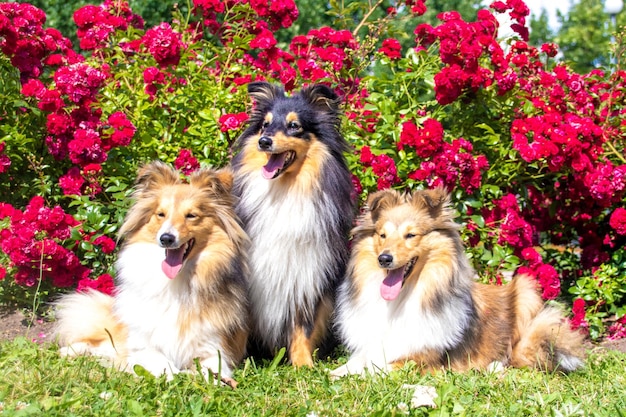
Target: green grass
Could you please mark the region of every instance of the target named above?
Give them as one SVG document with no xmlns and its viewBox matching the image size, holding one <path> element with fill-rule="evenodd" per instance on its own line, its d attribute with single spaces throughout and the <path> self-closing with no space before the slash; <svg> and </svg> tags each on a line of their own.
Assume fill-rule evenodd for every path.
<svg viewBox="0 0 626 417">
<path fill-rule="evenodd" d="M 538 371 L 510 369 L 501 374 L 474 372 L 462 374 L 447 372 L 423 376 L 411 365 L 384 377 L 350 377 L 335 381 L 330 379 L 326 369 L 335 367 L 346 359 L 319 361 L 313 369 L 295 369 L 288 365 L 266 362 L 256 364 L 249 360 L 234 374 L 240 385 L 235 389 L 205 383 L 199 376 L 187 374 L 178 375 L 170 382 L 149 376 L 138 377 L 101 366 L 92 358 L 65 359 L 59 357 L 57 347 L 53 344 L 42 346 L 22 338 L 0 344 L 0 414 L 8 416 L 193 416 L 213 415 L 236 416 L 502 416 L 626 416 L 626 354 L 611 351 L 591 352 L 585 368 L 571 375 L 547 374 Z M 412 389 L 403 388 L 405 384 L 429 385 L 437 388 L 437 408 L 411 407 Z"/>
</svg>

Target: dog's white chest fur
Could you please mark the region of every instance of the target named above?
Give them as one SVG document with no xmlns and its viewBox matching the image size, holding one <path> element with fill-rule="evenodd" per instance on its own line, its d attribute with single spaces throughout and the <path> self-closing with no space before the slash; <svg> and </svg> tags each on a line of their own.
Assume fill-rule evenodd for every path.
<svg viewBox="0 0 626 417">
<path fill-rule="evenodd" d="M 286 190 L 259 176 L 247 182 L 239 204 L 238 213 L 246 213 L 248 220 L 245 227 L 252 243 L 249 253 L 250 269 L 250 294 L 253 317 L 256 323 L 256 333 L 270 345 L 275 345 L 284 336 L 282 332 L 285 327 L 293 324 L 296 309 L 314 308 L 308 304 L 318 299 L 326 284 L 323 277 L 334 267 L 336 257 L 333 253 L 328 241 L 328 205 L 323 192 L 306 190 L 307 192 L 295 189 Z"/>
<path fill-rule="evenodd" d="M 422 296 L 419 286 L 411 291 L 402 290 L 398 298 L 392 301 L 385 301 L 380 294 L 380 285 L 385 278 L 383 270 L 372 272 L 366 278 L 358 296 L 353 298 L 348 292 L 349 282 L 344 282 L 339 290 L 337 316 L 338 329 L 342 340 L 353 354 L 353 359 L 362 361 L 365 367 L 380 366 L 406 358 L 409 354 L 429 349 L 444 350 L 459 343 L 467 323 L 457 311 L 464 309 L 464 302 L 452 299 L 438 311 L 424 310 Z"/>
<path fill-rule="evenodd" d="M 130 353 L 150 347 L 168 358 L 176 368 L 182 369 L 206 351 L 221 349 L 221 342 L 209 322 L 200 319 L 188 323 L 189 329 L 183 332 L 180 328 L 180 313 L 183 308 L 188 308 L 194 303 L 193 294 L 189 291 L 188 283 L 167 278 L 160 266 L 164 256 L 164 249 L 152 243 L 135 243 L 125 248 L 120 254 L 117 264 L 119 284 L 114 307 L 117 314 L 128 327 L 128 347 Z"/>
</svg>

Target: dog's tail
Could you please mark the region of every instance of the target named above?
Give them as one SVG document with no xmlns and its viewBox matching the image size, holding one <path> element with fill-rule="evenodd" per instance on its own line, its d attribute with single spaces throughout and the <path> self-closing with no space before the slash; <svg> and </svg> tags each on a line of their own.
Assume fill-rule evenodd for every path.
<svg viewBox="0 0 626 417">
<path fill-rule="evenodd" d="M 514 343 L 512 348 L 511 365 L 515 367 L 532 367 L 552 371 L 557 370 L 565 372 L 571 372 L 583 366 L 583 334 L 572 329 L 561 311 L 556 306 L 546 306 L 537 291 L 535 279 L 525 276 L 517 276 L 512 283 L 515 293 L 516 334 L 513 339 Z"/>
<path fill-rule="evenodd" d="M 125 355 L 126 328 L 113 316 L 113 297 L 94 290 L 84 292 L 65 295 L 56 303 L 56 318 L 55 335 L 61 347 L 60 351 L 63 356 L 92 355 L 104 357 L 116 361 Z"/>
</svg>

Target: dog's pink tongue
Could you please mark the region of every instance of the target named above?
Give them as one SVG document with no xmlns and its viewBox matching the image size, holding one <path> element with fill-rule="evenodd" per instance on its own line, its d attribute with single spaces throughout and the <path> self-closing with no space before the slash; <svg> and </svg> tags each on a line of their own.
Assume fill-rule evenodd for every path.
<svg viewBox="0 0 626 417">
<path fill-rule="evenodd" d="M 183 261 L 184 251 L 184 247 L 176 249 L 165 249 L 166 257 L 162 264 L 162 269 L 166 276 L 171 279 L 174 279 L 182 267 Z"/>
<path fill-rule="evenodd" d="M 399 294 L 402 288 L 403 280 L 404 268 L 398 268 L 393 270 L 389 270 L 387 276 L 383 281 L 380 288 L 380 292 L 383 299 L 390 301 L 394 300 Z"/>
<path fill-rule="evenodd" d="M 267 163 L 262 169 L 262 174 L 265 179 L 274 179 L 279 169 L 281 169 L 284 165 L 285 160 L 287 152 L 279 154 L 271 154 L 271 155 Z"/>
</svg>

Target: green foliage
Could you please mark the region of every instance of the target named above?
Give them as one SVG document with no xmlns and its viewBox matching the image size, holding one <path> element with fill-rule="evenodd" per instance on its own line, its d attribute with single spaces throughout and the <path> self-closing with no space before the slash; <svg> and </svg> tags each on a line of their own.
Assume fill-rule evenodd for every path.
<svg viewBox="0 0 626 417">
<path fill-rule="evenodd" d="M 0 200 L 13 202 L 18 205 L 24 205 L 35 190 L 38 194 L 48 194 L 52 185 L 49 176 L 63 172 L 61 167 L 50 167 L 50 159 L 45 157 L 47 153 L 41 139 L 46 136 L 45 115 L 35 104 L 27 101 L 20 93 L 19 73 L 10 63 L 6 56 L 0 55 L 0 109 L 0 141 L 6 144 L 5 154 L 10 155 L 12 165 L 16 172 L 20 172 L 20 180 L 4 175 L 0 176 Z"/>
<path fill-rule="evenodd" d="M 18 0 L 18 2 L 31 4 L 45 11 L 47 15 L 46 26 L 54 28 L 60 31 L 63 35 L 71 40 L 75 48 L 78 48 L 78 40 L 76 36 L 76 26 L 73 19 L 73 15 L 76 10 L 86 5 L 99 5 L 103 2 L 95 0 L 69 0 L 65 1 L 57 0 Z M 180 10 L 184 13 L 188 12 L 188 6 L 187 1 L 167 0 L 129 0 L 128 2 L 133 11 L 139 15 L 144 19 L 146 28 L 155 26 L 162 22 L 171 22 L 173 18 L 173 11 L 175 8 Z"/>
<path fill-rule="evenodd" d="M 530 28 L 529 43 L 536 46 L 540 46 L 545 43 L 552 42 L 554 38 L 552 31 L 549 26 L 549 20 L 547 11 L 543 8 L 538 16 L 533 15 L 530 22 Z"/>
<path fill-rule="evenodd" d="M 104 114 L 110 114 L 116 111 L 123 111 L 137 129 L 137 135 L 130 146 L 116 149 L 110 159 L 115 162 L 112 171 L 117 172 L 133 172 L 138 163 L 158 158 L 171 163 L 180 149 L 193 149 L 205 164 L 217 167 L 223 167 L 230 159 L 229 148 L 234 138 L 220 131 L 218 121 L 221 114 L 245 111 L 245 91 L 230 84 L 231 74 L 237 74 L 237 68 L 226 64 L 239 58 L 248 48 L 249 39 L 235 36 L 233 42 L 226 48 L 209 43 L 195 43 L 183 38 L 190 46 L 183 54 L 181 60 L 189 61 L 188 65 L 168 68 L 166 72 L 172 81 L 158 90 L 155 97 L 148 96 L 141 87 L 144 83 L 144 70 L 148 67 L 158 65 L 149 54 L 129 56 L 119 45 L 111 49 L 111 54 L 107 59 L 115 63 L 115 82 L 108 83 L 102 91 L 102 98 L 99 104 Z M 115 44 L 137 38 L 138 34 L 130 28 L 128 33 L 120 35 Z M 176 14 L 180 26 L 173 26 L 182 33 L 188 23 L 182 14 Z M 211 75 L 209 68 L 215 67 L 219 63 L 226 63 L 225 70 L 217 75 Z"/>
<path fill-rule="evenodd" d="M 60 110 L 66 114 L 85 112 L 97 121 L 103 139 L 113 135 L 108 117 L 121 112 L 136 130 L 130 144 L 108 148 L 93 188 L 79 195 L 65 195 L 58 182 L 72 169 L 84 169 L 86 164 L 55 155 L 46 147 L 48 112 L 38 108 L 39 97 L 21 95 L 20 75 L 6 55 L 0 56 L 0 140 L 11 163 L 9 172 L 0 174 L 1 201 L 22 210 L 34 195 L 44 196 L 47 206 L 59 205 L 81 224 L 60 244 L 76 253 L 92 275 L 113 274 L 114 253 L 104 253 L 95 241 L 103 236 L 114 237 L 129 205 L 133 179 L 140 164 L 157 158 L 172 164 L 183 150 L 191 150 L 202 165 L 222 167 L 230 163 L 232 144 L 242 127 L 223 127 L 221 117 L 246 112 L 250 107 L 244 84 L 259 79 L 290 84 L 288 90 L 321 81 L 342 92 L 345 115 L 341 131 L 354 149 L 345 157 L 362 190 L 359 201 L 378 188 L 419 189 L 444 184 L 451 192 L 471 261 L 484 282 L 500 282 L 520 268 L 533 269 L 522 250 L 536 251 L 542 265 L 550 268 L 551 299 L 558 295 L 561 278 L 564 300 L 578 293 L 565 291 L 601 262 L 581 268 L 581 257 L 568 255 L 584 239 L 597 242 L 598 251 L 615 252 L 604 241 L 620 245 L 621 239 L 609 223 L 610 213 L 622 204 L 623 187 L 616 190 L 625 161 L 622 137 L 624 133 L 624 83 L 621 73 L 574 74 L 565 66 L 544 65 L 548 55 L 514 40 L 505 54 L 495 40 L 489 11 L 476 15 L 477 4 L 457 1 L 433 2 L 424 16 L 411 15 L 406 6 L 388 14 L 389 2 L 330 2 L 327 6 L 303 1 L 299 18 L 322 13 L 320 17 L 275 31 L 283 51 L 272 47 L 256 12 L 251 4 L 236 1 L 214 17 L 213 26 L 195 26 L 200 18 L 189 11 L 191 3 L 173 9 L 171 19 L 164 18 L 161 7 L 137 6 L 155 20 L 157 16 L 172 22 L 161 34 L 173 36 L 181 45 L 178 64 L 164 63 L 151 51 L 149 31 L 125 25 L 94 50 L 84 51 L 85 66 L 108 75 L 87 106 L 68 100 Z M 618 290 L 624 283 L 596 288 L 588 277 L 580 283 L 580 295 L 606 305 L 605 296 L 618 310 L 624 303 Z M 305 52 L 292 50 L 286 42 L 309 24 L 333 24 L 325 30 L 341 40 L 324 39 L 324 30 L 306 40 Z M 594 336 L 602 334 L 603 318 L 618 311 L 594 309 L 587 318 L 597 327 Z M 414 26 L 423 22 L 440 23 L 443 30 L 432 30 L 415 44 Z M 401 139 L 408 123 L 428 137 L 409 145 Z M 41 81 L 51 92 L 61 80 L 54 78 L 55 66 L 44 66 Z M 411 45 L 391 52 L 380 47 L 391 36 Z M 589 5 L 587 24 L 594 24 L 598 11 L 598 2 Z M 438 12 L 457 8 L 467 21 L 458 20 L 453 12 L 438 20 Z M 579 166 L 593 169 L 594 182 L 581 177 Z M 153 84 L 146 80 L 148 70 L 163 77 Z M 598 28 L 595 49 L 606 34 L 604 28 Z M 612 263 L 600 270 L 608 277 L 621 272 L 609 269 Z M 48 24 L 64 20 L 51 11 Z M 438 147 L 429 155 L 421 154 L 430 144 Z M 49 289 L 45 286 L 32 290 L 45 294 Z M 368 151 L 377 162 L 364 161 Z M 428 142 L 439 131 L 438 143 Z M 520 129 L 514 141 L 512 125 Z M 482 34 L 468 42 L 468 34 Z M 438 129 L 424 127 L 431 121 Z M 10 265 L 5 256 L 0 265 Z"/>
<path fill-rule="evenodd" d="M 96 180 L 103 191 L 94 195 L 64 195 L 58 184 L 60 179 L 72 166 L 69 160 L 58 161 L 46 150 L 46 113 L 38 108 L 38 99 L 21 96 L 19 74 L 4 54 L 0 55 L 0 143 L 7 145 L 3 152 L 10 158 L 12 175 L 0 174 L 0 202 L 22 209 L 34 195 L 44 196 L 49 206 L 59 205 L 81 223 L 65 246 L 73 249 L 95 277 L 105 273 L 114 276 L 113 265 L 116 253 L 103 253 L 93 241 L 100 236 L 115 237 L 131 201 L 131 189 L 138 167 L 145 162 L 157 159 L 172 163 L 182 149 L 190 149 L 202 165 L 224 167 L 231 158 L 232 132 L 221 132 L 218 120 L 224 113 L 245 111 L 247 103 L 245 88 L 236 88 L 231 79 L 241 68 L 227 64 L 223 72 L 213 73 L 209 70 L 219 64 L 238 61 L 249 48 L 250 36 L 244 31 L 233 28 L 232 40 L 228 47 L 218 47 L 217 43 L 193 43 L 187 30 L 190 17 L 177 10 L 174 25 L 186 37 L 182 40 L 191 47 L 183 51 L 183 60 L 189 61 L 188 65 L 161 69 L 167 75 L 164 83 L 159 85 L 153 97 L 144 90 L 144 69 L 158 66 L 153 56 L 147 52 L 129 54 L 123 48 L 124 43 L 141 37 L 144 32 L 133 28 L 117 33 L 106 53 L 112 78 L 99 92 L 98 108 L 104 120 L 113 113 L 123 112 L 137 130 L 129 146 L 112 148 Z M 0 283 L 0 298 L 3 303 L 21 306 L 33 306 L 32 299 L 45 301 L 57 291 L 48 281 L 37 287 L 21 287 L 8 278 Z M 97 69 L 102 65 L 103 55 L 86 57 L 86 62 Z M 238 7 L 232 13 L 242 13 L 234 19 L 250 19 L 250 7 Z M 12 265 L 0 250 L 0 265 Z M 47 306 L 37 301 L 36 306 Z M 8 227 L 8 219 L 3 222 Z"/>
<path fill-rule="evenodd" d="M 555 38 L 563 53 L 565 61 L 577 72 L 583 73 L 600 66 L 607 66 L 609 62 L 609 57 L 611 34 L 616 30 L 606 25 L 610 22 L 609 16 L 604 11 L 604 2 L 600 0 L 582 0 L 574 4 L 567 15 L 560 15 L 561 28 Z"/>
<path fill-rule="evenodd" d="M 612 322 L 625 316 L 626 312 L 626 248 L 621 248 L 613 253 L 611 261 L 603 264 L 590 275 L 585 275 L 576 280 L 569 292 L 575 296 L 584 299 L 590 307 L 587 315 L 589 323 L 589 331 L 592 338 L 597 339 L 605 335 L 608 322 Z"/>
<path fill-rule="evenodd" d="M 196 375 L 178 374 L 170 383 L 163 378 L 137 377 L 99 365 L 95 359 L 86 357 L 72 359 L 60 358 L 56 346 L 40 346 L 21 338 L 11 342 L 0 343 L 0 402 L 3 416 L 39 415 L 54 416 L 193 416 L 216 415 L 241 416 L 322 416 L 328 415 L 375 416 L 568 416 L 585 415 L 601 417 L 626 414 L 626 402 L 623 397 L 625 354 L 614 352 L 592 353 L 585 369 L 569 375 L 547 374 L 530 370 L 509 369 L 503 374 L 471 371 L 463 374 L 444 372 L 424 376 L 411 364 L 386 376 L 348 377 L 337 380 L 329 379 L 328 369 L 333 369 L 346 358 L 322 360 L 311 369 L 247 361 L 234 375 L 239 384 L 236 390 L 207 383 Z M 436 389 L 435 408 L 413 406 L 411 402 L 415 384 Z"/>
<path fill-rule="evenodd" d="M 29 3 L 47 12 L 46 26 L 54 28 L 58 30 L 66 37 L 70 39 L 76 48 L 78 44 L 76 34 L 76 27 L 74 23 L 73 16 L 74 11 L 81 7 L 90 4 L 99 4 L 99 1 L 81 0 L 70 0 L 66 1 L 60 0 L 17 0 L 21 3 Z"/>
<path fill-rule="evenodd" d="M 556 42 L 560 45 L 564 60 L 569 63 L 580 72 L 585 72 L 594 67 L 608 63 L 610 58 L 608 54 L 611 34 L 617 31 L 610 23 L 609 17 L 603 10 L 601 0 L 585 0 L 581 2 L 572 2 L 570 10 L 559 12 L 560 27 L 553 34 L 548 25 L 548 18 L 545 8 L 530 18 L 530 44 L 538 47 L 547 42 Z M 368 11 L 373 2 L 354 1 L 338 2 L 322 2 L 311 0 L 297 0 L 300 17 L 292 26 L 276 33 L 276 37 L 282 46 L 288 45 L 294 36 L 305 34 L 310 30 L 325 26 L 340 27 L 347 23 L 346 27 L 353 29 Z M 410 48 L 413 38 L 412 32 L 416 23 L 428 23 L 435 26 L 438 22 L 436 15 L 444 11 L 456 10 L 468 21 L 475 20 L 477 10 L 484 8 L 486 4 L 476 1 L 452 0 L 428 0 L 426 14 L 417 19 L 395 20 L 392 33 L 401 41 L 404 49 Z M 47 15 L 46 25 L 60 30 L 66 37 L 70 38 L 76 48 L 78 44 L 73 19 L 74 11 L 87 4 L 101 4 L 94 0 L 17 0 L 20 2 L 29 3 L 46 11 Z M 187 1 L 165 0 L 130 0 L 129 3 L 134 12 L 143 17 L 147 28 L 152 27 L 162 22 L 172 22 L 173 18 L 172 10 L 176 7 L 186 15 L 188 8 Z M 376 20 L 385 15 L 387 8 L 396 3 L 392 1 L 381 1 L 369 20 Z M 626 24 L 626 13 L 621 13 L 617 18 L 618 29 Z"/>
</svg>

